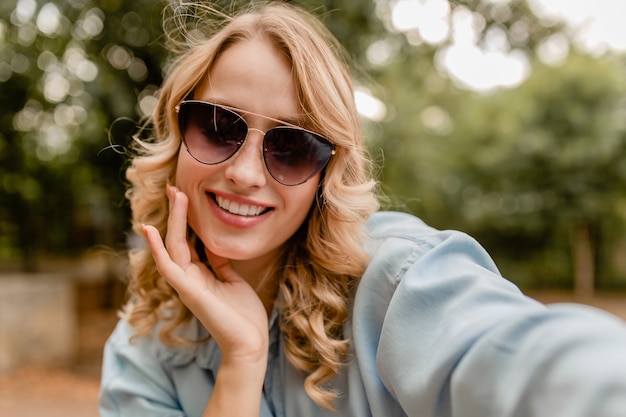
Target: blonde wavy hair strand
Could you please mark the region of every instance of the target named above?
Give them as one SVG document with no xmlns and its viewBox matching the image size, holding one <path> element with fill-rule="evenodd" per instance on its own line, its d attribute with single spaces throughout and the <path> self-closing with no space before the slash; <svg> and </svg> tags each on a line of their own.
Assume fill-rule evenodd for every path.
<svg viewBox="0 0 626 417">
<path fill-rule="evenodd" d="M 338 393 L 323 387 L 345 364 L 350 341 L 343 336 L 343 327 L 349 318 L 351 296 L 368 260 L 363 247 L 364 237 L 363 224 L 378 207 L 375 191 L 377 185 L 371 175 L 372 169 L 362 141 L 359 117 L 355 107 L 353 87 L 342 48 L 326 28 L 311 14 L 284 3 L 254 3 L 247 9 L 233 16 L 209 6 L 180 2 L 166 23 L 173 23 L 182 37 L 169 36 L 171 49 L 181 53 L 170 65 L 152 119 L 154 130 L 153 139 L 134 139 L 134 156 L 126 173 L 130 184 L 126 195 L 131 204 L 133 230 L 141 235 L 141 224 L 153 224 L 164 236 L 167 231 L 168 206 L 165 191 L 166 184 L 174 182 L 177 156 L 181 145 L 175 108 L 208 74 L 213 63 L 229 45 L 259 36 L 269 39 L 290 61 L 302 109 L 308 120 L 308 128 L 325 136 L 336 145 L 337 152 L 325 170 L 320 186 L 320 194 L 301 230 L 286 243 L 281 266 L 276 271 L 281 303 L 281 330 L 284 337 L 287 358 L 294 367 L 306 373 L 305 390 L 316 403 L 330 409 Z M 140 336 L 148 336 L 160 322 L 159 338 L 167 345 L 183 346 L 191 342 L 179 336 L 178 332 L 193 317 L 170 286 L 159 276 L 148 246 L 130 250 L 131 279 L 129 286 L 130 299 L 125 308 L 126 318 Z"/>
</svg>

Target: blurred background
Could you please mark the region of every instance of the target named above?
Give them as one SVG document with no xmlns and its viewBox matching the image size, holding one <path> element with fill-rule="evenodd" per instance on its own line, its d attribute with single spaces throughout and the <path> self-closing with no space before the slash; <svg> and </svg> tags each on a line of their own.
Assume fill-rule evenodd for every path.
<svg viewBox="0 0 626 417">
<path fill-rule="evenodd" d="M 619 0 L 544 0 L 303 0 L 294 2 L 319 15 L 346 48 L 354 62 L 358 106 L 363 118 L 367 145 L 377 164 L 386 208 L 411 212 L 438 228 L 455 228 L 474 235 L 494 257 L 503 274 L 531 295 L 546 302 L 571 300 L 594 304 L 624 316 L 626 279 L 626 27 L 620 19 L 626 14 L 626 5 Z M 0 415 L 37 415 L 98 415 L 95 407 L 102 345 L 116 322 L 115 312 L 124 300 L 125 250 L 129 239 L 129 209 L 124 197 L 125 149 L 137 127 L 153 109 L 169 54 L 163 43 L 163 10 L 179 2 L 151 0 L 3 0 L 0 6 L 0 356 Z M 228 9 L 248 3 L 216 1 Z"/>
</svg>

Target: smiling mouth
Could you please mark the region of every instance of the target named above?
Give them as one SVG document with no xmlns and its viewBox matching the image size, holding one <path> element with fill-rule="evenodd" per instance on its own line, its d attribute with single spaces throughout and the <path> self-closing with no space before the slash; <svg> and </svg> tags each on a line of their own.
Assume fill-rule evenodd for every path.
<svg viewBox="0 0 626 417">
<path fill-rule="evenodd" d="M 243 216 L 258 216 L 270 210 L 271 208 L 261 206 L 244 204 L 240 204 L 229 200 L 222 197 L 211 194 L 214 200 L 220 208 L 232 214 Z"/>
</svg>

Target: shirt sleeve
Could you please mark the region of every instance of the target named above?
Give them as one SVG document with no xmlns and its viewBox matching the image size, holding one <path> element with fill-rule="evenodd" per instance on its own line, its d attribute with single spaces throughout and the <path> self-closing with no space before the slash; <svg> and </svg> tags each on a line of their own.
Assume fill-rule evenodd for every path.
<svg viewBox="0 0 626 417">
<path fill-rule="evenodd" d="M 99 403 L 101 417 L 141 416 L 160 417 L 184 417 L 179 405 L 173 383 L 157 357 L 155 347 L 147 338 L 135 338 L 131 343 L 130 338 L 133 334 L 133 329 L 122 319 L 105 345 Z"/>
<path fill-rule="evenodd" d="M 383 384 L 408 416 L 495 417 L 614 417 L 626 415 L 626 328 L 621 320 L 593 308 L 575 305 L 562 305 L 549 308 L 523 295 L 514 285 L 502 278 L 486 252 L 471 238 L 461 233 L 431 231 L 421 238 L 389 237 L 376 252 L 363 282 L 362 297 L 355 306 L 355 311 L 368 309 L 372 322 L 359 326 L 369 332 L 369 341 L 376 340 L 376 366 Z"/>
</svg>

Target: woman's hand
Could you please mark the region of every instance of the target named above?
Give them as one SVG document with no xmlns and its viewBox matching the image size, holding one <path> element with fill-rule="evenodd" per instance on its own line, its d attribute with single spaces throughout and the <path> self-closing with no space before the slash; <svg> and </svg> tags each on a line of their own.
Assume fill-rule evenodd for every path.
<svg viewBox="0 0 626 417">
<path fill-rule="evenodd" d="M 159 272 L 163 277 L 177 292 L 181 300 L 207 329 L 222 350 L 222 365 L 231 366 L 263 366 L 263 375 L 267 359 L 268 339 L 268 321 L 266 311 L 260 299 L 254 290 L 233 268 L 229 260 L 215 255 L 206 250 L 211 270 L 202 262 L 187 238 L 187 213 L 188 199 L 186 195 L 173 186 L 168 186 L 169 212 L 167 232 L 164 243 L 158 231 L 152 226 L 143 225 L 143 231 L 147 239 Z"/>
<path fill-rule="evenodd" d="M 177 292 L 181 300 L 207 329 L 221 349 L 222 359 L 217 373 L 215 386 L 203 414 L 204 417 L 219 416 L 259 416 L 264 377 L 267 364 L 268 340 L 268 323 L 266 311 L 260 299 L 254 290 L 232 267 L 230 261 L 206 251 L 211 270 L 205 265 L 187 239 L 187 212 L 188 200 L 186 195 L 174 187 L 168 185 L 169 211 L 167 234 L 164 243 L 154 226 L 143 226 L 143 231 L 147 239 L 159 272 L 163 277 Z"/>
</svg>

